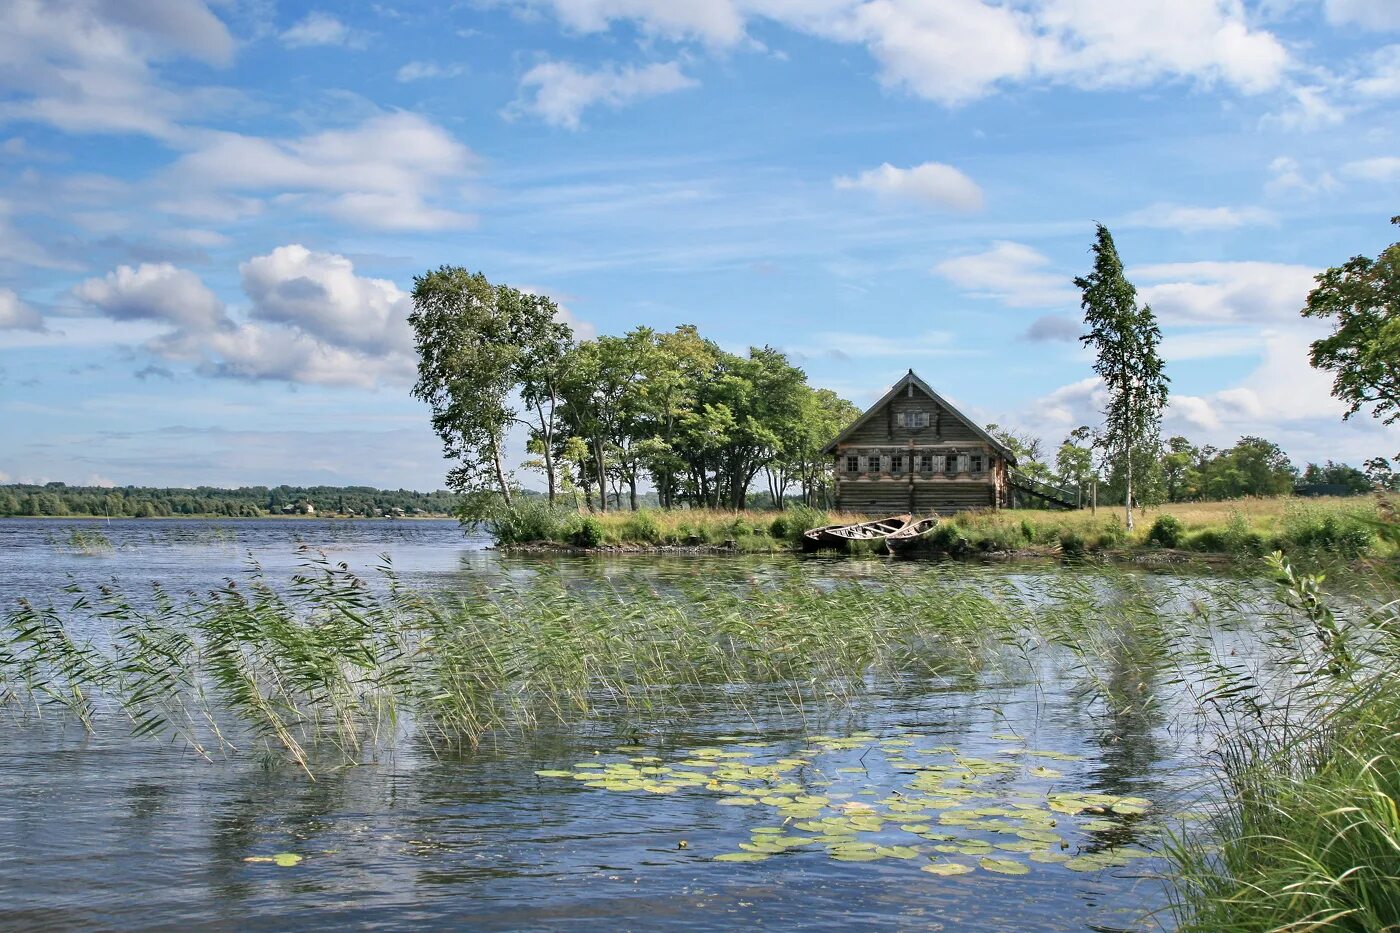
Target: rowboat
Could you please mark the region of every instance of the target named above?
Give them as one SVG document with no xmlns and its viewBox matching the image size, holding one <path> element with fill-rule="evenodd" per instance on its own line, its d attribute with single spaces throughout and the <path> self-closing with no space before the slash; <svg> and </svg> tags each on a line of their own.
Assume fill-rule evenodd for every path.
<svg viewBox="0 0 1400 933">
<path fill-rule="evenodd" d="M 827 543 L 824 539 L 825 534 L 846 527 L 840 523 L 809 529 L 803 532 L 801 541 L 803 550 L 807 552 L 815 551 L 825 547 L 831 547 L 836 545 Z"/>
<path fill-rule="evenodd" d="M 820 546 L 845 548 L 855 541 L 883 541 L 909 524 L 912 516 L 908 514 L 902 514 L 881 519 L 848 525 L 818 529 Z"/>
<path fill-rule="evenodd" d="M 903 528 L 889 535 L 885 540 L 886 545 L 892 553 L 902 553 L 916 549 L 925 538 L 930 535 L 940 520 L 936 517 L 927 517 L 910 522 Z"/>
</svg>

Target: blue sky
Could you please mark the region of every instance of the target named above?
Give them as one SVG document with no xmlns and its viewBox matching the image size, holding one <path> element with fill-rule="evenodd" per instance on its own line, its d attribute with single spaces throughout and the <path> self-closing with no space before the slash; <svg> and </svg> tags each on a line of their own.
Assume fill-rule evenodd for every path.
<svg viewBox="0 0 1400 933">
<path fill-rule="evenodd" d="M 1316 271 L 1395 241 L 1387 220 L 1400 209 L 1400 5 L 1389 0 L 624 0 L 315 4 L 243 0 L 6 0 L 0 21 L 0 480 L 165 484 L 347 483 L 436 488 L 445 470 L 422 408 L 408 396 L 414 362 L 404 319 L 414 274 L 447 262 L 556 297 L 582 335 L 693 323 L 729 349 L 768 344 L 786 349 L 814 382 L 867 405 L 910 366 L 977 417 L 1038 432 L 1053 448 L 1074 425 L 1094 422 L 1097 386 L 1077 337 L 1080 314 L 1071 278 L 1086 271 L 1094 220 L 1110 225 L 1135 284 L 1161 317 L 1174 396 L 1165 430 L 1223 446 L 1245 433 L 1274 438 L 1299 462 L 1395 454 L 1400 434 L 1359 416 L 1344 424 L 1326 377 L 1307 368 L 1306 345 L 1324 331 L 1297 315 Z"/>
</svg>

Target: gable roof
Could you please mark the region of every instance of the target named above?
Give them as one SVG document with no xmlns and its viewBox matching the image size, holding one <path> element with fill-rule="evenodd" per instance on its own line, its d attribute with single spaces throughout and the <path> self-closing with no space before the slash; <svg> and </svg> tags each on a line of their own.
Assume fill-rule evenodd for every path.
<svg viewBox="0 0 1400 933">
<path fill-rule="evenodd" d="M 1015 455 L 1004 443 L 1000 442 L 935 391 L 915 373 L 911 368 L 885 395 L 821 450 L 825 454 L 832 453 L 838 444 L 844 441 L 912 383 L 970 429 L 1012 465 L 1016 465 Z"/>
</svg>

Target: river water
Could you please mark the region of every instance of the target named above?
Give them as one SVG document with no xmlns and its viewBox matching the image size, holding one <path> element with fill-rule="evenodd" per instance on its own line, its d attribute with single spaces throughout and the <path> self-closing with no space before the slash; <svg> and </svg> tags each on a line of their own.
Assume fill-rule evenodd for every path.
<svg viewBox="0 0 1400 933">
<path fill-rule="evenodd" d="M 11 706 L 0 724 L 0 931 L 332 929 L 573 930 L 1139 930 L 1166 923 L 1160 859 L 1144 858 L 1090 872 L 1034 862 L 1018 875 L 983 870 L 947 877 L 920 871 L 932 846 L 921 842 L 918 859 L 836 860 L 808 847 L 750 863 L 713 859 L 785 822 L 768 806 L 726 806 L 700 788 L 661 795 L 623 793 L 538 774 L 646 755 L 674 763 L 705 749 L 764 763 L 789 757 L 826 776 L 822 791 L 851 809 L 906 790 L 905 759 L 1003 761 L 1008 743 L 1054 753 L 1050 780 L 1003 768 L 976 779 L 1003 808 L 1055 788 L 1152 800 L 1152 813 L 1088 830 L 1063 817 L 1056 829 L 1067 857 L 1112 846 L 1153 850 L 1166 815 L 1180 811 L 1202 780 L 1192 742 L 1161 716 L 1105 717 L 1055 662 L 1017 678 L 993 670 L 973 685 L 929 680 L 880 685 L 860 704 L 803 721 L 761 711 L 736 720 L 731 703 L 687 711 L 685 720 L 611 721 L 606 717 L 496 739 L 474 750 L 447 751 L 408 737 L 370 764 L 318 772 L 315 781 L 281 761 L 199 758 L 182 744 L 78 726 Z M 445 592 L 549 570 L 585 580 L 641 574 L 742 582 L 793 569 L 803 557 L 550 559 L 503 556 L 450 522 L 0 520 L 0 609 L 11 610 L 21 597 L 62 607 L 75 597 L 65 589 L 113 583 L 132 593 L 158 580 L 170 591 L 207 591 L 257 565 L 273 581 L 293 575 L 309 546 L 368 575 L 387 557 L 405 584 Z M 803 562 L 813 579 L 882 577 L 883 560 Z M 279 853 L 300 855 L 294 867 L 247 860 Z"/>
</svg>

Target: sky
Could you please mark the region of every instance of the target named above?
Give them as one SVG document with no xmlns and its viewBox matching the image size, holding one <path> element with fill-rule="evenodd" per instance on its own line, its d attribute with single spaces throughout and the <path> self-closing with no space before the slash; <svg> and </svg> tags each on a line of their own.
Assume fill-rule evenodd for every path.
<svg viewBox="0 0 1400 933">
<path fill-rule="evenodd" d="M 1163 431 L 1223 447 L 1246 433 L 1276 440 L 1297 462 L 1364 459 L 1400 451 L 1400 431 L 1345 412 L 1306 355 L 1327 325 L 1299 317 L 1316 272 L 1400 239 L 1387 221 L 1400 207 L 1400 1 L 1359 0 L 464 0 L 454 3 L 295 3 L 270 0 L 5 0 L 0 5 L 0 481 L 165 485 L 342 484 L 438 489 L 446 471 L 424 407 L 410 396 L 415 360 L 406 321 L 415 274 L 449 263 L 555 298 L 580 337 L 689 324 L 733 352 L 762 344 L 784 349 L 814 383 L 868 406 L 910 367 L 975 418 L 1035 432 L 1051 449 L 1101 407 L 1072 278 L 1088 272 L 1095 221 L 1111 228 L 1131 279 L 1159 316 L 1172 395 Z"/>
</svg>

